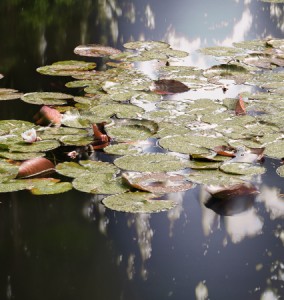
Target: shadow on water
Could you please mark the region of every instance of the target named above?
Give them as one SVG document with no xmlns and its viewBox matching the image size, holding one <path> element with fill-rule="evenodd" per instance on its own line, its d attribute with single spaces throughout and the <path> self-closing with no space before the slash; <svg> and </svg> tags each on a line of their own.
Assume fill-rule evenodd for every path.
<svg viewBox="0 0 284 300">
<path fill-rule="evenodd" d="M 283 297 L 283 282 L 284 278 L 283 255 L 284 231 L 282 223 L 284 214 L 283 199 L 278 193 L 279 188 L 283 194 L 283 183 L 274 170 L 281 164 L 276 160 L 265 158 L 267 172 L 256 183 L 260 193 L 246 198 L 237 198 L 231 203 L 236 212 L 227 217 L 228 202 L 221 203 L 212 200 L 204 206 L 203 197 L 203 188 L 199 186 L 186 192 L 169 194 L 168 198 L 176 200 L 179 204 L 172 210 L 152 215 L 142 214 L 135 215 L 110 211 L 101 204 L 101 197 L 73 191 L 56 196 L 33 196 L 26 192 L 0 194 L 0 299 L 83 299 L 125 300 L 156 299 L 173 299 L 177 300 L 194 299 L 277 299 L 277 295 Z M 0 4 L 0 54 L 1 60 L 0 73 L 6 75 L 0 82 L 0 87 L 15 88 L 22 92 L 41 91 L 64 91 L 66 79 L 45 77 L 36 73 L 35 69 L 39 66 L 63 60 L 79 58 L 73 54 L 74 47 L 80 44 L 101 43 L 120 48 L 128 40 L 141 38 L 167 41 L 175 48 L 191 52 L 186 64 L 204 67 L 213 62 L 193 52 L 203 46 L 228 45 L 241 40 L 261 38 L 272 35 L 283 39 L 283 5 L 264 3 L 260 1 L 184 1 L 152 1 L 64 0 L 53 3 L 45 1 L 2 0 Z M 1 119 L 16 119 L 30 120 L 38 108 L 18 101 L 1 102 Z M 236 86 L 226 96 L 235 96 L 240 92 Z"/>
</svg>

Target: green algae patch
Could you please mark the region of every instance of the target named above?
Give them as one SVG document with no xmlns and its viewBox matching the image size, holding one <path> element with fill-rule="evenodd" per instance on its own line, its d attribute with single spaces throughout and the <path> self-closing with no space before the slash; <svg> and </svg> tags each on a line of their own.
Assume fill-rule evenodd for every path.
<svg viewBox="0 0 284 300">
<path fill-rule="evenodd" d="M 112 210 L 123 212 L 134 213 L 155 213 L 170 210 L 176 206 L 176 202 L 169 200 L 151 200 L 157 196 L 151 193 L 139 192 L 133 192 L 131 193 L 125 193 L 117 195 L 113 195 L 105 198 L 102 202 L 106 207 Z"/>
</svg>

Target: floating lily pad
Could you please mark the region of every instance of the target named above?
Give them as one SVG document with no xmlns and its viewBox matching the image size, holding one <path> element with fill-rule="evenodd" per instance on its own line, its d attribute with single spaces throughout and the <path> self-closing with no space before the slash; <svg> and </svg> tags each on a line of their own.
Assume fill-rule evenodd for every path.
<svg viewBox="0 0 284 300">
<path fill-rule="evenodd" d="M 60 182 L 60 180 L 52 178 L 41 178 L 37 179 L 30 179 L 26 181 L 28 187 L 26 188 L 30 190 L 32 194 L 37 195 L 50 195 L 62 193 L 66 192 L 72 189 L 73 188 L 71 183 L 67 182 Z"/>
<path fill-rule="evenodd" d="M 104 152 L 115 155 L 130 155 L 137 154 L 142 152 L 142 149 L 131 144 L 127 143 L 120 143 L 116 144 L 113 144 L 108 146 L 104 148 Z"/>
<path fill-rule="evenodd" d="M 284 177 L 284 165 L 281 166 L 276 169 L 277 174 L 281 177 Z"/>
<path fill-rule="evenodd" d="M 156 197 L 156 195 L 142 192 L 135 192 L 133 193 L 125 193 L 117 195 L 108 196 L 102 201 L 105 206 L 110 209 L 117 211 L 135 213 L 154 213 L 164 211 L 171 209 L 176 206 L 175 202 L 171 200 L 150 200 Z"/>
<path fill-rule="evenodd" d="M 115 140 L 119 142 L 134 141 L 146 139 L 150 137 L 157 132 L 158 128 L 158 126 L 155 122 L 148 120 L 122 119 L 124 120 L 119 120 L 114 123 L 109 125 L 105 127 L 105 129 L 107 133 L 111 138 L 115 138 Z"/>
<path fill-rule="evenodd" d="M 135 173 L 127 172 L 122 175 L 130 185 L 138 189 L 146 191 L 153 193 L 170 193 L 183 191 L 188 190 L 196 186 L 193 183 L 187 180 L 184 176 L 180 175 L 176 175 L 165 173 Z"/>
<path fill-rule="evenodd" d="M 0 182 L 15 178 L 17 176 L 19 168 L 18 166 L 5 161 L 6 160 L 0 160 Z"/>
<path fill-rule="evenodd" d="M 72 184 L 74 188 L 80 191 L 88 193 L 97 194 L 115 194 L 127 192 L 126 191 L 130 188 L 124 184 L 123 185 L 122 179 L 123 178 L 119 177 L 114 178 L 113 174 L 107 173 L 103 174 L 98 173 L 94 174 L 95 173 L 89 173 L 89 174 L 78 177 L 73 180 Z"/>
<path fill-rule="evenodd" d="M 218 170 L 195 170 L 187 176 L 190 181 L 201 184 L 210 185 L 217 185 L 215 186 L 224 185 L 231 185 L 235 184 L 242 183 L 246 180 L 250 179 L 249 177 L 233 175 L 234 174 L 227 174 Z"/>
<path fill-rule="evenodd" d="M 242 175 L 248 175 L 248 176 L 261 174 L 265 173 L 266 169 L 263 167 L 251 164 L 252 163 L 233 162 L 229 162 L 220 166 L 220 170 L 224 172 L 229 174 Z"/>
<path fill-rule="evenodd" d="M 226 144 L 225 139 L 221 138 L 216 138 L 207 136 L 191 135 L 187 135 L 171 136 L 163 138 L 159 140 L 159 145 L 162 147 L 171 151 L 183 153 L 188 154 L 206 154 L 204 153 L 210 154 L 209 148 L 210 150 L 219 145 Z"/>
<path fill-rule="evenodd" d="M 89 136 L 91 137 L 84 136 L 86 137 L 78 136 L 74 136 L 68 135 L 60 138 L 60 142 L 61 142 L 66 146 L 84 146 L 88 145 L 94 141 L 93 137 Z"/>
<path fill-rule="evenodd" d="M 264 146 L 266 147 L 265 152 L 265 153 L 267 156 L 275 158 L 280 159 L 284 158 L 284 140 L 277 140 L 277 141 L 270 143 Z"/>
<path fill-rule="evenodd" d="M 18 92 L 18 90 L 12 89 L 0 88 L 0 101 L 3 100 L 10 100 L 19 99 L 23 94 Z M 0 75 L 0 80 L 1 78 L 1 73 Z"/>
<path fill-rule="evenodd" d="M 18 179 L 15 179 L 7 181 L 3 182 L 0 182 L 0 193 L 14 192 L 17 191 L 24 190 L 27 188 L 27 184 L 24 180 Z"/>
<path fill-rule="evenodd" d="M 54 140 L 41 140 L 43 141 L 38 141 L 33 143 L 17 142 L 18 143 L 9 144 L 9 150 L 13 152 L 44 152 L 58 148 L 60 145 L 60 143 L 58 141 Z"/>
<path fill-rule="evenodd" d="M 113 175 L 114 174 L 118 172 L 118 168 L 112 164 L 110 163 L 98 161 L 84 160 L 83 162 L 83 160 L 79 162 L 81 163 L 71 162 L 65 162 L 57 164 L 56 169 L 57 172 L 62 175 L 74 178 L 82 176 L 90 173 L 97 174 L 102 174 L 109 173 Z"/>
<path fill-rule="evenodd" d="M 232 47 L 217 46 L 215 47 L 209 47 L 200 49 L 199 51 L 204 54 L 209 55 L 216 57 L 233 57 L 240 53 L 240 49 L 239 49 Z"/>
<path fill-rule="evenodd" d="M 41 152 L 32 152 L 28 153 L 18 152 L 0 151 L 0 157 L 17 161 L 22 161 L 38 157 L 44 157 L 45 155 L 45 153 Z"/>
<path fill-rule="evenodd" d="M 43 66 L 36 69 L 39 73 L 46 75 L 57 76 L 70 76 L 75 75 L 79 73 L 79 75 L 82 71 L 86 71 L 94 69 L 96 66 L 96 64 L 82 61 L 71 60 L 69 61 L 62 61 L 54 63 L 51 65 Z"/>
<path fill-rule="evenodd" d="M 113 55 L 121 53 L 121 51 L 117 49 L 107 46 L 105 46 L 97 44 L 90 44 L 86 45 L 81 45 L 77 46 L 74 50 L 74 53 L 80 55 L 80 56 L 95 57 L 101 57 Z"/>
<path fill-rule="evenodd" d="M 160 153 L 145 153 L 147 154 L 128 155 L 118 158 L 114 162 L 114 164 L 121 169 L 142 172 L 161 172 L 174 171 L 182 169 L 186 167 L 186 163 L 182 161 L 178 158 L 171 155 L 164 154 Z"/>
<path fill-rule="evenodd" d="M 27 121 L 17 120 L 1 120 L 0 123 L 0 129 L 1 131 L 6 133 L 7 134 L 21 134 L 21 133 L 34 127 L 35 125 L 32 123 Z"/>
<path fill-rule="evenodd" d="M 35 92 L 31 93 L 28 93 L 23 95 L 21 98 L 23 101 L 31 104 L 44 105 L 63 105 L 67 104 L 67 100 L 73 98 L 73 96 L 68 94 L 51 92 Z"/>
<path fill-rule="evenodd" d="M 158 41 L 133 41 L 135 42 L 130 42 L 123 44 L 124 48 L 135 50 L 144 50 L 161 49 L 165 49 L 170 47 L 170 45 L 164 42 Z"/>
<path fill-rule="evenodd" d="M 188 163 L 188 167 L 194 170 L 216 170 L 220 167 L 221 163 L 222 162 L 211 162 L 205 161 L 207 162 L 199 161 L 191 161 Z"/>
</svg>

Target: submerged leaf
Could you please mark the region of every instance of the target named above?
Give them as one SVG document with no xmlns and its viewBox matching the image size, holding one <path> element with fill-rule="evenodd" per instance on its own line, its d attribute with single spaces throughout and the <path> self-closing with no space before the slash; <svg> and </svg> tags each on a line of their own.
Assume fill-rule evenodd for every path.
<svg viewBox="0 0 284 300">
<path fill-rule="evenodd" d="M 131 193 L 125 193 L 117 195 L 113 195 L 105 198 L 102 202 L 108 208 L 117 211 L 135 213 L 154 213 L 164 211 L 171 209 L 176 206 L 175 202 L 171 200 L 150 200 L 156 197 L 156 195 L 143 192 L 133 192 Z"/>
</svg>

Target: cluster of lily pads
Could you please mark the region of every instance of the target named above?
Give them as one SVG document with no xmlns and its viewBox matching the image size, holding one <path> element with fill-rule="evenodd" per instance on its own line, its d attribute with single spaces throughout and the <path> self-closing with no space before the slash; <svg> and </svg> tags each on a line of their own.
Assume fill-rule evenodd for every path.
<svg viewBox="0 0 284 300">
<path fill-rule="evenodd" d="M 168 43 L 157 41 L 139 41 L 124 44 L 125 51 L 99 45 L 80 45 L 73 51 L 79 55 L 89 57 L 104 57 L 107 61 L 103 70 L 95 70 L 97 63 L 78 60 L 57 62 L 37 69 L 39 73 L 51 76 L 69 76 L 73 78 L 65 86 L 78 89 L 76 95 L 51 92 L 35 92 L 23 94 L 11 89 L 0 88 L 0 100 L 11 100 L 20 98 L 24 102 L 41 106 L 35 117 L 35 123 L 17 120 L 0 120 L 0 192 L 8 192 L 26 189 L 37 195 L 44 194 L 62 193 L 74 188 L 82 192 L 106 195 L 102 202 L 108 207 L 115 210 L 130 212 L 155 212 L 173 208 L 176 203 L 171 200 L 161 200 L 165 194 L 192 189 L 196 184 L 213 185 L 225 190 L 238 189 L 266 171 L 262 164 L 264 154 L 281 160 L 284 156 L 283 121 L 284 104 L 283 95 L 284 40 L 276 39 L 237 42 L 231 47 L 212 47 L 199 50 L 204 54 L 213 56 L 221 62 L 205 70 L 190 66 L 180 65 L 184 57 L 189 56 L 186 52 L 172 49 Z M 225 92 L 234 85 L 249 85 L 257 87 L 260 92 L 242 93 L 235 98 L 215 99 L 191 99 L 188 92 L 210 89 L 219 89 Z M 99 151 L 108 154 L 109 162 L 79 158 L 82 151 L 89 153 Z M 66 161 L 58 163 L 52 157 L 56 148 L 65 154 Z M 59 177 L 66 176 L 66 182 L 49 176 L 53 171 Z M 152 68 L 151 77 L 143 71 L 145 65 Z M 284 171 L 282 166 L 277 169 L 278 175 L 283 176 Z"/>
</svg>

